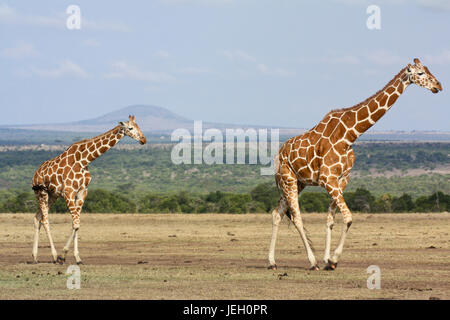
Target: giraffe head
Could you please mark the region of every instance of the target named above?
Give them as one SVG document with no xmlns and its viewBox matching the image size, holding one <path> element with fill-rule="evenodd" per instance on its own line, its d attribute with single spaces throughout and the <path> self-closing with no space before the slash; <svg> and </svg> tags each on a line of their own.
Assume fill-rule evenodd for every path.
<svg viewBox="0 0 450 320">
<path fill-rule="evenodd" d="M 419 59 L 415 58 L 414 61 L 415 65 L 408 64 L 406 71 L 410 82 L 422 87 L 426 88 L 433 92 L 433 93 L 437 93 L 442 90 L 442 86 L 440 82 L 433 76 L 426 66 L 422 65 Z"/>
<path fill-rule="evenodd" d="M 123 130 L 124 134 L 138 141 L 142 145 L 146 143 L 146 138 L 142 132 L 138 125 L 135 121 L 135 116 L 129 116 L 129 121 L 123 122 L 119 122 L 119 124 Z"/>
</svg>

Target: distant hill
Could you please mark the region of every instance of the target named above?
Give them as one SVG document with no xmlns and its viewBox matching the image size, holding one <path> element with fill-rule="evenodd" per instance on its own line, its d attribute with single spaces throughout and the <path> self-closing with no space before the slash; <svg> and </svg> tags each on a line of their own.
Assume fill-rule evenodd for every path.
<svg viewBox="0 0 450 320">
<path fill-rule="evenodd" d="M 103 132 L 110 129 L 120 121 L 124 121 L 128 119 L 128 115 L 135 115 L 138 123 L 142 130 L 148 132 L 162 132 L 171 131 L 176 128 L 192 126 L 192 121 L 176 114 L 162 107 L 146 105 L 133 105 L 102 115 L 102 116 L 90 119 L 65 123 L 43 124 L 21 125 L 9 125 L 8 128 L 32 130 L 59 131 L 82 132 Z"/>
<path fill-rule="evenodd" d="M 179 115 L 165 108 L 151 105 L 131 105 L 95 118 L 72 122 L 65 123 L 0 126 L 0 142 L 4 144 L 10 141 L 10 143 L 19 142 L 23 143 L 27 141 L 31 143 L 39 141 L 39 143 L 65 143 L 79 139 L 89 137 L 95 134 L 109 130 L 119 122 L 128 119 L 128 115 L 135 115 L 140 128 L 147 134 L 157 136 L 159 140 L 159 135 L 170 135 L 175 129 L 184 128 L 193 131 L 194 121 Z M 376 141 L 450 141 L 450 132 L 428 131 L 372 131 L 370 130 L 362 136 L 359 141 L 369 140 Z M 228 128 L 233 129 L 240 128 L 244 129 L 251 128 L 257 129 L 264 128 L 270 129 L 275 128 L 279 129 L 280 138 L 292 137 L 304 132 L 305 128 L 282 128 L 275 126 L 264 126 L 248 124 L 234 124 L 207 122 L 203 122 L 203 130 L 210 128 L 215 128 L 223 131 Z"/>
<path fill-rule="evenodd" d="M 166 120 L 171 121 L 186 122 L 190 122 L 191 120 L 178 115 L 165 108 L 160 107 L 156 106 L 146 105 L 132 105 L 106 114 L 96 118 L 75 122 L 75 124 L 86 125 L 95 125 L 103 123 L 107 124 L 111 124 L 111 122 L 122 121 L 128 118 L 128 115 L 135 115 L 142 123 L 148 124 L 157 121 Z"/>
<path fill-rule="evenodd" d="M 109 130 L 120 121 L 128 120 L 128 115 L 132 115 L 136 116 L 136 120 L 142 131 L 150 133 L 158 133 L 167 134 L 178 128 L 185 128 L 192 131 L 194 122 L 193 120 L 183 117 L 163 107 L 148 105 L 131 105 L 95 118 L 67 123 L 43 124 L 19 125 L 12 125 L 4 126 L 2 128 L 15 129 L 74 132 L 103 132 Z M 243 125 L 207 122 L 203 122 L 203 129 L 216 128 L 220 130 L 227 128 L 267 128 L 267 126 L 261 126 L 248 124 Z M 291 128 L 285 128 L 282 130 L 294 130 L 294 132 L 301 132 L 305 129 Z"/>
</svg>

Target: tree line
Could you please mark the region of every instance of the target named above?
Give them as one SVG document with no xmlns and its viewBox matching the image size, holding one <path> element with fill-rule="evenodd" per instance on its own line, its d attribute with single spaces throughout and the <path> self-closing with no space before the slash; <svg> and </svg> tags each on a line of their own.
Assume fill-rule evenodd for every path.
<svg viewBox="0 0 450 320">
<path fill-rule="evenodd" d="M 235 213 L 239 214 L 269 212 L 275 208 L 281 195 L 273 183 L 263 183 L 258 185 L 248 193 L 233 193 L 217 191 L 212 191 L 206 194 L 191 193 L 184 191 L 174 193 L 132 192 L 127 193 L 126 188 L 113 191 L 101 189 L 90 190 L 83 208 L 83 212 L 94 213 Z M 344 197 L 349 208 L 354 212 L 376 213 L 401 212 L 444 212 L 450 209 L 450 195 L 437 190 L 429 195 L 421 196 L 414 199 L 407 193 L 397 197 L 386 194 L 376 197 L 369 191 L 363 188 L 359 188 L 354 192 L 345 192 Z M 0 192 L 0 213 L 36 212 L 38 207 L 34 194 L 30 191 L 9 190 Z M 302 192 L 299 197 L 300 208 L 302 212 L 327 212 L 331 198 L 324 192 Z M 68 212 L 64 199 L 60 198 L 55 203 L 49 212 Z"/>
</svg>

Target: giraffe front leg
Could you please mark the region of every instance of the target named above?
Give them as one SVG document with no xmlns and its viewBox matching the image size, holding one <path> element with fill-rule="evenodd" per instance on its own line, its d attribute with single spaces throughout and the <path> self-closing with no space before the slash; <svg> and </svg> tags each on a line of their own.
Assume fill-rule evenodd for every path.
<svg viewBox="0 0 450 320">
<path fill-rule="evenodd" d="M 328 262 L 330 258 L 331 244 L 331 235 L 334 224 L 334 220 L 337 207 L 337 206 L 336 202 L 332 199 L 330 203 L 327 219 L 326 230 L 326 239 L 325 246 L 324 261 L 326 265 L 325 268 L 326 270 L 328 267 Z"/>
<path fill-rule="evenodd" d="M 65 262 L 66 255 L 73 240 L 74 248 L 74 256 L 77 264 L 81 264 L 82 261 L 79 255 L 78 244 L 78 232 L 80 225 L 80 219 L 81 209 L 85 198 L 87 194 L 87 188 L 76 192 L 70 189 L 66 190 L 65 194 L 65 198 L 66 202 L 71 214 L 72 218 L 72 232 L 68 239 L 64 248 L 62 257 L 58 257 L 58 261 L 61 263 Z"/>
<path fill-rule="evenodd" d="M 72 210 L 71 213 L 73 221 L 71 234 L 68 239 L 64 248 L 63 249 L 63 254 L 62 256 L 58 256 L 58 260 L 57 261 L 62 265 L 65 261 L 67 253 L 69 250 L 69 248 L 73 240 L 74 250 L 74 256 L 77 264 L 82 264 L 82 261 L 79 255 L 78 244 L 78 231 L 80 226 L 79 211 L 75 209 L 72 213 Z"/>
<path fill-rule="evenodd" d="M 72 227 L 72 232 L 67 241 L 66 244 L 63 249 L 63 254 L 62 256 L 58 256 L 58 263 L 63 264 L 65 261 L 67 252 L 69 251 L 69 248 L 73 240 L 75 231 L 74 231 Z"/>
<path fill-rule="evenodd" d="M 74 226 L 77 225 L 78 227 L 74 229 L 73 242 L 74 240 L 74 256 L 76 260 L 77 264 L 82 264 L 82 261 L 79 255 L 78 244 L 78 232 L 80 224 L 80 218 L 81 212 L 85 199 L 87 195 L 88 189 L 86 186 L 85 188 L 80 190 L 77 195 L 76 206 L 78 217 L 77 221 L 74 222 Z"/>
<path fill-rule="evenodd" d="M 349 229 L 352 223 L 352 217 L 351 213 L 346 204 L 343 197 L 342 191 L 338 188 L 334 188 L 330 193 L 333 199 L 337 204 L 337 206 L 342 214 L 343 218 L 343 225 L 341 234 L 338 245 L 334 252 L 333 257 L 328 260 L 327 269 L 333 270 L 336 268 L 339 258 L 342 254 L 345 241 Z"/>
<path fill-rule="evenodd" d="M 275 248 L 277 237 L 277 236 L 279 225 L 282 220 L 285 213 L 286 213 L 287 207 L 286 201 L 282 198 L 281 198 L 277 207 L 273 210 L 272 215 L 272 236 L 270 244 L 269 255 L 269 265 L 268 269 L 276 270 L 277 266 L 275 262 Z"/>
<path fill-rule="evenodd" d="M 337 266 L 328 263 L 330 259 L 331 241 L 331 235 L 334 224 L 334 220 L 337 207 L 337 203 L 332 197 L 330 204 L 327 220 L 327 226 L 326 241 L 324 258 L 325 264 L 326 262 L 325 270 L 335 270 L 332 268 Z M 339 181 L 339 188 L 342 194 L 345 189 L 348 182 L 350 169 L 352 168 L 350 164 L 350 168 Z"/>
<path fill-rule="evenodd" d="M 83 263 L 79 255 L 78 244 L 78 229 L 75 229 L 74 238 L 74 256 L 78 265 L 83 264 Z"/>
</svg>

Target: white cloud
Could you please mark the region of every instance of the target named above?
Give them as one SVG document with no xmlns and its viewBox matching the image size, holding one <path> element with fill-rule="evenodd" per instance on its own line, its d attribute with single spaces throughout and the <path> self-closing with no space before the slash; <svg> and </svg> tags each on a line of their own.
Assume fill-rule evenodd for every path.
<svg viewBox="0 0 450 320">
<path fill-rule="evenodd" d="M 252 62 L 256 63 L 257 62 L 256 58 L 241 50 L 227 50 L 223 52 L 224 56 L 228 58 L 230 60 L 235 60 L 247 62 Z"/>
<path fill-rule="evenodd" d="M 127 79 L 143 81 L 154 82 L 158 83 L 165 82 L 169 82 L 175 79 L 174 77 L 168 74 L 163 72 L 143 71 L 134 66 L 131 65 L 124 61 L 117 61 L 112 63 L 113 71 L 104 75 L 105 78 L 114 79 Z"/>
<path fill-rule="evenodd" d="M 352 55 L 345 55 L 343 56 L 327 58 L 324 58 L 323 60 L 324 62 L 341 64 L 352 65 L 357 65 L 361 63 L 361 61 L 359 57 Z"/>
<path fill-rule="evenodd" d="M 89 20 L 85 18 L 82 15 L 81 23 L 81 27 L 83 30 L 83 28 L 102 31 L 112 31 L 123 32 L 127 32 L 132 31 L 130 27 L 120 22 L 113 22 L 95 21 Z"/>
<path fill-rule="evenodd" d="M 293 59 L 297 62 L 304 64 L 309 64 L 313 63 L 318 64 L 334 64 L 353 65 L 357 65 L 361 64 L 362 60 L 361 58 L 355 55 L 344 55 L 340 56 L 336 56 L 316 57 L 302 57 L 295 59 Z"/>
<path fill-rule="evenodd" d="M 295 61 L 305 64 L 322 64 L 353 65 L 355 66 L 364 64 L 382 66 L 401 65 L 405 65 L 412 62 L 410 57 L 403 57 L 391 52 L 387 50 L 377 50 L 368 53 L 356 55 L 326 56 L 328 57 L 303 57 L 295 59 Z"/>
<path fill-rule="evenodd" d="M 100 46 L 100 42 L 96 41 L 98 40 L 92 39 L 86 39 L 82 41 L 82 45 L 84 46 L 91 47 L 98 47 Z"/>
<path fill-rule="evenodd" d="M 260 62 L 253 56 L 244 51 L 240 50 L 227 50 L 222 52 L 225 57 L 231 61 L 243 62 L 250 65 L 255 70 L 261 74 L 265 75 L 278 76 L 291 76 L 295 74 L 294 72 L 286 70 L 281 68 L 275 67 L 270 67 L 265 64 Z M 246 73 L 246 72 L 241 70 L 241 74 L 242 72 Z"/>
<path fill-rule="evenodd" d="M 58 14 L 51 16 L 46 16 L 25 14 L 17 12 L 15 9 L 5 4 L 0 4 L 0 23 L 6 24 L 29 25 L 43 27 L 50 27 L 63 29 L 66 28 L 66 23 L 67 15 L 64 10 Z M 96 30 L 117 31 L 125 32 L 130 30 L 130 28 L 122 23 L 118 22 L 114 22 L 94 21 L 87 19 L 83 16 L 83 10 L 81 10 L 81 28 Z"/>
<path fill-rule="evenodd" d="M 11 7 L 6 4 L 0 4 L 0 23 L 9 24 L 18 24 L 31 25 L 46 26 L 59 27 L 61 28 L 65 27 L 65 20 L 63 14 L 59 17 L 49 17 L 34 15 L 30 15 L 22 14 L 18 13 L 15 9 Z"/>
<path fill-rule="evenodd" d="M 446 0 L 378 0 L 375 4 L 380 5 L 406 5 L 411 6 L 409 5 L 414 5 L 425 8 L 437 10 L 450 10 L 450 1 Z M 371 4 L 374 4 L 374 0 L 332 0 L 336 3 L 351 6 L 367 6 Z"/>
<path fill-rule="evenodd" d="M 430 63 L 428 64 L 446 65 L 450 65 L 450 50 L 447 49 L 438 54 L 433 54 L 435 55 L 429 54 L 424 56 L 424 61 L 422 61 L 426 64 Z"/>
<path fill-rule="evenodd" d="M 162 88 L 158 86 L 152 85 L 144 87 L 144 90 L 150 92 L 158 92 L 162 91 Z"/>
<path fill-rule="evenodd" d="M 159 0 L 163 3 L 171 5 L 200 5 L 213 6 L 230 4 L 234 2 L 234 0 Z"/>
<path fill-rule="evenodd" d="M 166 59 L 170 56 L 168 52 L 164 50 L 160 50 L 156 51 L 153 55 L 154 56 L 162 59 Z"/>
<path fill-rule="evenodd" d="M 261 73 L 266 73 L 270 70 L 269 69 L 265 64 L 259 64 L 258 63 L 257 68 Z"/>
<path fill-rule="evenodd" d="M 23 42 L 19 42 L 16 46 L 9 48 L 5 48 L 1 50 L 0 51 L 0 56 L 5 58 L 9 58 L 18 59 L 37 56 L 38 55 L 38 51 L 36 50 L 32 44 L 27 43 Z"/>
<path fill-rule="evenodd" d="M 180 73 L 193 75 L 198 74 L 204 74 L 211 73 L 211 70 L 207 69 L 208 68 L 196 67 L 183 67 L 185 68 L 181 68 L 177 71 Z"/>
<path fill-rule="evenodd" d="M 295 75 L 295 72 L 290 71 L 280 68 L 269 68 L 267 65 L 263 64 L 258 64 L 257 67 L 257 69 L 260 73 L 265 75 L 282 76 L 282 77 Z"/>
<path fill-rule="evenodd" d="M 89 76 L 87 72 L 83 70 L 80 66 L 70 60 L 65 60 L 60 62 L 56 68 L 48 69 L 44 69 L 33 67 L 32 66 L 30 70 L 31 74 L 47 78 L 59 78 L 65 76 L 69 76 L 81 78 L 86 78 Z"/>
<path fill-rule="evenodd" d="M 14 9 L 10 7 L 6 4 L 0 4 L 0 21 L 3 21 L 9 19 L 15 15 Z"/>
<path fill-rule="evenodd" d="M 367 60 L 378 65 L 385 66 L 399 64 L 405 64 L 409 62 L 409 59 L 404 58 L 385 50 L 379 50 L 371 53 L 367 55 Z"/>
<path fill-rule="evenodd" d="M 450 1 L 446 0 L 417 0 L 418 5 L 423 7 L 438 10 L 450 10 Z"/>
<path fill-rule="evenodd" d="M 391 5 L 396 5 L 411 4 L 418 1 L 418 0 L 377 0 L 375 4 L 373 0 L 333 0 L 333 2 L 340 4 L 352 6 L 367 6 L 373 4 L 382 5 L 380 4 L 386 5 L 384 4 Z"/>
<path fill-rule="evenodd" d="M 342 56 L 311 58 L 304 58 L 304 57 L 296 59 L 296 61 L 304 64 L 319 63 L 350 65 L 364 65 L 370 69 L 363 70 L 364 73 L 372 75 L 378 73 L 379 69 L 372 68 L 371 66 L 385 67 L 394 65 L 401 66 L 405 66 L 409 63 L 413 63 L 413 57 L 407 57 L 398 55 L 387 50 L 378 50 L 366 54 Z M 450 50 L 447 49 L 439 53 L 424 55 L 422 60 L 425 64 L 450 65 Z"/>
</svg>

